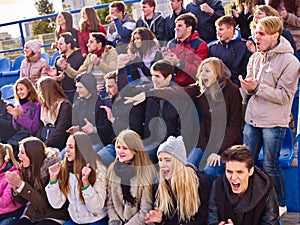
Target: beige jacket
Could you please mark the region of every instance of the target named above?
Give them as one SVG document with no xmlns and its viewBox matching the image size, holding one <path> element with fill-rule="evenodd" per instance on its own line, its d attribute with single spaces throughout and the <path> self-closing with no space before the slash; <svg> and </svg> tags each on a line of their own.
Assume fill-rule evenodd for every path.
<svg viewBox="0 0 300 225">
<path fill-rule="evenodd" d="M 105 46 L 105 50 L 102 54 L 100 58 L 101 60 L 99 65 L 95 65 L 91 60 L 91 57 L 92 53 L 88 54 L 85 60 L 78 70 L 74 70 L 70 65 L 68 65 L 65 71 L 65 72 L 69 77 L 74 78 L 78 75 L 82 73 L 96 71 L 96 70 L 100 70 L 105 74 L 114 70 L 116 70 L 117 66 L 117 59 L 118 55 L 117 52 L 114 47 L 110 46 Z"/>
<path fill-rule="evenodd" d="M 283 127 L 288 127 L 289 119 L 292 103 L 297 86 L 299 75 L 299 61 L 293 54 L 293 49 L 287 40 L 281 36 L 280 39 L 280 43 L 272 49 L 266 52 L 256 52 L 250 57 L 247 69 L 247 78 L 251 77 L 258 79 L 259 83 L 257 91 L 253 93 L 248 102 L 245 118 L 245 122 L 255 127 L 270 128 L 278 126 Z"/>
<path fill-rule="evenodd" d="M 284 21 L 284 27 L 290 31 L 294 38 L 296 44 L 297 50 L 300 50 L 300 0 L 296 0 L 296 14 L 288 13 L 288 14 Z"/>
</svg>

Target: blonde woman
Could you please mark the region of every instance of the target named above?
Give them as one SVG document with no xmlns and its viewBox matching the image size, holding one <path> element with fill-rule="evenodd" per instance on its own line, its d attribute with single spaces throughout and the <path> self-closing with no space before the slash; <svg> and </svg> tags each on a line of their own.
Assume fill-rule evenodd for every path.
<svg viewBox="0 0 300 225">
<path fill-rule="evenodd" d="M 119 224 L 135 225 L 138 224 L 140 225 L 145 224 L 145 217 L 146 215 L 152 207 L 152 199 L 151 192 L 153 179 L 156 172 L 152 163 L 147 154 L 140 136 L 135 132 L 131 130 L 124 130 L 117 137 L 115 145 L 117 156 L 116 160 L 111 164 L 108 170 L 108 196 L 107 207 L 110 225 Z"/>
<path fill-rule="evenodd" d="M 67 141 L 66 153 L 62 164 L 58 163 L 49 168 L 50 180 L 49 184 L 45 188 L 49 202 L 53 208 L 61 208 L 68 200 L 69 204 L 68 209 L 71 219 L 64 224 L 69 225 L 81 224 L 92 225 L 107 225 L 107 213 L 104 206 L 106 197 L 106 169 L 100 160 L 96 160 L 96 153 L 93 151 L 92 144 L 87 134 L 79 131 L 70 136 Z"/>
</svg>

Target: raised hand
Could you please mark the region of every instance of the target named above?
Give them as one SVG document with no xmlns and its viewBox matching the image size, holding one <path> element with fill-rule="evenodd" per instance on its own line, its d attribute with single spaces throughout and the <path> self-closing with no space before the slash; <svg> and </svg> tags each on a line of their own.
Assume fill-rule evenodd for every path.
<svg viewBox="0 0 300 225">
<path fill-rule="evenodd" d="M 58 162 L 48 168 L 50 177 L 50 181 L 54 181 L 58 179 L 57 178 L 61 168 L 61 164 L 62 163 Z"/>
<path fill-rule="evenodd" d="M 10 186 L 15 190 L 19 188 L 22 183 L 22 180 L 19 174 L 15 172 L 12 172 L 8 171 L 5 173 L 6 179 L 7 181 Z"/>
<path fill-rule="evenodd" d="M 89 164 L 88 164 L 82 168 L 82 178 L 83 186 L 87 186 L 89 183 L 88 179 L 91 172 L 91 169 Z"/>
<path fill-rule="evenodd" d="M 95 132 L 95 130 L 93 124 L 86 118 L 84 118 L 84 120 L 86 123 L 86 125 L 82 127 L 81 126 L 82 131 L 86 133 L 87 134 L 91 134 Z"/>
<path fill-rule="evenodd" d="M 135 106 L 143 102 L 143 100 L 144 102 L 146 98 L 146 94 L 143 92 L 141 92 L 141 93 L 133 97 L 123 97 L 127 100 L 123 103 L 126 104 L 134 103 L 132 104 Z"/>
<path fill-rule="evenodd" d="M 162 213 L 160 209 L 156 208 L 154 210 L 150 210 L 150 212 L 146 214 L 145 221 L 146 224 L 153 222 L 154 223 L 161 223 L 162 221 Z"/>
<path fill-rule="evenodd" d="M 107 119 L 111 122 L 113 123 L 115 119 L 110 108 L 106 106 L 100 106 L 100 108 L 104 109 L 106 111 L 107 115 Z"/>
</svg>

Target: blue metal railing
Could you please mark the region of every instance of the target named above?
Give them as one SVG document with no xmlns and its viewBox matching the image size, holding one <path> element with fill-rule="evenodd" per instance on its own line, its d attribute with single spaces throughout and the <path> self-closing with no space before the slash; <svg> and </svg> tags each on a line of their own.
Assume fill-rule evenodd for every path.
<svg viewBox="0 0 300 225">
<path fill-rule="evenodd" d="M 24 47 L 25 41 L 24 33 L 23 31 L 22 24 L 25 23 L 33 21 L 45 19 L 55 17 L 57 17 L 58 13 L 56 13 L 52 14 L 44 15 L 27 19 L 20 20 L 6 23 L 0 24 L 0 27 L 2 27 L 17 24 L 19 25 L 20 35 L 22 36 L 20 36 L 22 44 L 22 48 L 17 48 L 6 50 L 0 50 L 0 53 L 5 53 L 9 52 L 22 51 Z M 92 7 L 95 9 L 108 8 L 109 4 L 110 3 L 105 3 L 107 4 L 102 4 L 95 6 Z M 141 0 L 125 0 L 124 2 L 125 4 L 129 4 L 139 2 L 141 2 Z M 80 9 L 75 9 L 68 11 L 72 14 L 78 13 L 82 10 Z M 50 44 L 46 44 L 42 46 L 45 47 L 49 47 L 52 45 Z"/>
</svg>

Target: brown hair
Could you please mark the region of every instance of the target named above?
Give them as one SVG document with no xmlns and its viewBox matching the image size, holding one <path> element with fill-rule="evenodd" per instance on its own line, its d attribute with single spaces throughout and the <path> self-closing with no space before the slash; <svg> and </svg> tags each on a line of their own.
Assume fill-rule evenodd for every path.
<svg viewBox="0 0 300 225">
<path fill-rule="evenodd" d="M 37 92 L 31 81 L 26 77 L 22 77 L 24 78 L 19 78 L 16 82 L 14 86 L 14 98 L 16 102 L 17 103 L 19 104 L 20 103 L 20 99 L 18 95 L 17 94 L 17 86 L 20 84 L 22 84 L 26 86 L 29 92 L 28 95 L 29 93 L 28 99 L 33 103 L 35 103 L 39 101 L 39 97 Z"/>
<path fill-rule="evenodd" d="M 143 4 L 147 4 L 151 7 L 154 7 L 155 10 L 156 5 L 156 1 L 154 0 L 142 0 L 141 4 L 142 3 Z"/>
<path fill-rule="evenodd" d="M 99 18 L 94 8 L 86 6 L 81 9 L 81 15 L 84 11 L 86 13 L 88 20 L 88 22 L 84 21 L 82 18 L 80 19 L 79 24 L 80 31 L 82 31 L 84 32 L 88 30 L 91 32 L 96 32 L 100 31 L 100 25 L 101 23 Z"/>
<path fill-rule="evenodd" d="M 141 38 L 142 44 L 140 51 L 141 55 L 145 54 L 149 50 L 157 46 L 157 42 L 155 34 L 149 29 L 145 27 L 138 27 L 133 31 L 131 35 L 131 39 L 130 43 L 128 47 L 128 54 L 133 54 L 137 52 L 138 50 L 134 42 L 135 38 L 135 34 L 139 34 Z"/>
<path fill-rule="evenodd" d="M 197 23 L 198 23 L 197 19 L 195 15 L 189 12 L 190 13 L 186 13 L 181 15 L 176 18 L 175 23 L 180 20 L 183 20 L 186 26 L 187 27 L 191 26 L 192 28 L 192 32 L 190 33 L 193 33 L 196 29 Z"/>
<path fill-rule="evenodd" d="M 66 11 L 62 11 L 57 15 L 62 14 L 66 22 L 66 27 L 65 32 L 71 32 L 73 28 L 73 18 L 71 14 L 72 13 L 70 13 Z M 55 29 L 55 37 L 56 41 L 58 40 L 61 34 L 61 27 L 57 25 Z M 56 21 L 58 17 L 59 16 L 57 16 Z"/>
<path fill-rule="evenodd" d="M 273 7 L 275 9 L 277 9 L 279 6 L 281 2 L 282 1 L 284 2 L 284 6 L 287 11 L 287 12 L 291 13 L 296 14 L 296 8 L 300 6 L 298 5 L 296 5 L 296 0 L 273 0 L 269 0 L 269 5 Z"/>
<path fill-rule="evenodd" d="M 235 28 L 236 24 L 235 20 L 232 16 L 226 15 L 224 16 L 223 16 L 217 19 L 215 23 L 215 26 L 222 26 L 224 24 L 228 26 L 230 26 L 234 28 Z"/>
<path fill-rule="evenodd" d="M 123 1 L 115 1 L 111 3 L 110 2 L 109 8 L 116 8 L 118 12 L 123 12 L 124 14 L 125 9 L 125 5 Z"/>
</svg>

